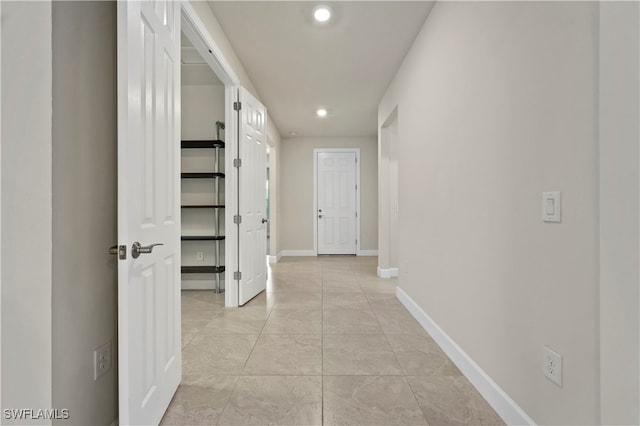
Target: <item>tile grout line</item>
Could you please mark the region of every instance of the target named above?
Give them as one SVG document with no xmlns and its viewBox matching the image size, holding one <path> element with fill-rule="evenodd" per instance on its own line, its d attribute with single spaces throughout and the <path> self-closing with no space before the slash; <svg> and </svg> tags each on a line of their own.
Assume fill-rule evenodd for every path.
<svg viewBox="0 0 640 426">
<path fill-rule="evenodd" d="M 219 417 L 216 422 L 216 425 L 219 425 L 224 413 L 228 406 L 231 399 L 237 388 L 238 383 L 243 376 L 242 372 L 243 373 L 247 363 L 260 338 L 273 309 L 273 306 L 269 311 L 269 312 L 265 321 L 253 345 L 249 354 L 246 359 L 240 372 L 237 376 L 235 381 L 234 386 L 228 397 L 222 410 Z M 265 299 L 266 297 L 266 291 L 265 293 Z"/>
<path fill-rule="evenodd" d="M 422 407 L 418 401 L 417 397 L 413 388 L 409 382 L 406 372 L 402 365 L 401 365 L 397 356 L 396 352 L 390 342 L 387 334 L 383 329 L 377 314 L 374 310 L 373 312 L 375 317 L 377 321 L 383 332 L 386 341 L 390 348 L 399 367 L 403 374 L 396 377 L 402 377 L 411 392 L 412 396 L 414 397 L 414 401 L 422 414 L 426 424 L 429 425 L 429 423 Z"/>
</svg>

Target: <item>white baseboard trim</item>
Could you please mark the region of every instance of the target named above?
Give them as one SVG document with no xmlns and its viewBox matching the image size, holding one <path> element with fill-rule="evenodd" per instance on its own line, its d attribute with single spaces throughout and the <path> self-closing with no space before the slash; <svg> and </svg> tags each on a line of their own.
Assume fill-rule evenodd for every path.
<svg viewBox="0 0 640 426">
<path fill-rule="evenodd" d="M 378 250 L 360 250 L 357 252 L 357 256 L 378 256 Z"/>
<path fill-rule="evenodd" d="M 316 253 L 312 250 L 283 250 L 280 252 L 280 256 L 282 257 L 286 256 L 295 257 L 312 256 L 316 256 Z"/>
<path fill-rule="evenodd" d="M 471 357 L 462 350 L 452 338 L 432 320 L 400 287 L 396 287 L 396 295 L 399 300 L 454 363 L 503 420 L 509 425 L 532 425 L 536 424 L 517 403 L 510 398 Z"/>
<path fill-rule="evenodd" d="M 384 269 L 379 267 L 377 267 L 377 273 L 378 277 L 383 278 L 389 278 L 398 277 L 399 275 L 399 268 L 388 268 Z"/>
<path fill-rule="evenodd" d="M 275 256 L 268 255 L 268 263 L 270 264 L 274 264 L 278 262 L 281 258 L 282 256 L 282 252 L 280 252 Z"/>
</svg>

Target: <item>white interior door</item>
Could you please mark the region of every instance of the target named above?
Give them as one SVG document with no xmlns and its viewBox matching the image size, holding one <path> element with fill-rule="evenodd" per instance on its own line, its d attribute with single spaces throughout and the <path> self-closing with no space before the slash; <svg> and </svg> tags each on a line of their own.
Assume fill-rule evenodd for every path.
<svg viewBox="0 0 640 426">
<path fill-rule="evenodd" d="M 178 1 L 151 1 L 118 2 L 118 240 L 126 249 L 126 258 L 118 261 L 118 353 L 119 375 L 119 424 L 159 424 L 181 380 L 180 291 L 180 181 L 179 177 L 180 91 L 180 11 Z M 132 246 L 136 241 L 143 246 L 163 244 L 152 248 L 135 259 Z"/>
<path fill-rule="evenodd" d="M 357 231 L 356 222 L 357 201 L 356 180 L 356 152 L 318 152 L 317 157 L 317 216 L 318 254 L 356 254 Z"/>
<path fill-rule="evenodd" d="M 241 276 L 239 283 L 239 306 L 244 304 L 266 288 L 266 230 L 265 213 L 266 181 L 265 171 L 266 165 L 266 109 L 259 101 L 244 89 L 240 87 L 238 97 L 240 103 L 238 157 L 242 162 L 239 171 L 239 213 L 241 220 L 239 227 L 239 269 Z"/>
</svg>

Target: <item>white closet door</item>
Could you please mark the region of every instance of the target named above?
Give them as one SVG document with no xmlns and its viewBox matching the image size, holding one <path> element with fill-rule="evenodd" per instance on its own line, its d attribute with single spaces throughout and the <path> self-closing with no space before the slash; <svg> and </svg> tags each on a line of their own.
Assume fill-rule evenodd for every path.
<svg viewBox="0 0 640 426">
<path fill-rule="evenodd" d="M 158 425 L 181 380 L 180 281 L 180 115 L 180 2 L 158 0 L 154 2 L 129 1 L 118 2 L 118 240 L 121 247 L 126 247 L 126 258 L 120 257 L 118 264 L 118 357 L 119 379 L 119 423 L 123 425 L 133 424 Z M 143 247 L 139 256 L 135 256 L 133 246 L 137 242 Z M 161 245 L 145 248 L 153 244 Z"/>
<path fill-rule="evenodd" d="M 266 109 L 259 101 L 243 88 L 239 88 L 238 98 L 241 106 L 239 112 L 239 157 L 242 161 L 239 171 L 239 212 L 241 219 L 239 226 L 239 269 L 241 276 L 239 283 L 239 305 L 243 305 L 266 288 L 267 269 L 266 260 L 266 178 L 265 174 L 266 164 Z"/>
</svg>

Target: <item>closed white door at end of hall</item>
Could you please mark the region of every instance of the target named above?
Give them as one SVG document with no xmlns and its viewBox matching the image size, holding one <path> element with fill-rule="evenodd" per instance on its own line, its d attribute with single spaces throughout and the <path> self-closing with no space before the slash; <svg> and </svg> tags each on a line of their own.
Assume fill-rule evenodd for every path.
<svg viewBox="0 0 640 426">
<path fill-rule="evenodd" d="M 317 176 L 318 254 L 356 254 L 356 210 L 357 206 L 356 199 L 356 152 L 318 152 L 317 157 Z"/>
</svg>

